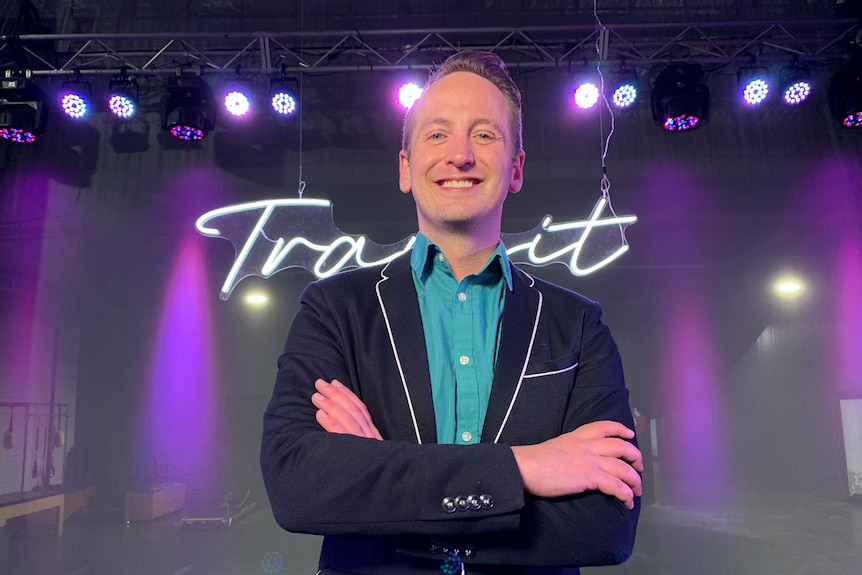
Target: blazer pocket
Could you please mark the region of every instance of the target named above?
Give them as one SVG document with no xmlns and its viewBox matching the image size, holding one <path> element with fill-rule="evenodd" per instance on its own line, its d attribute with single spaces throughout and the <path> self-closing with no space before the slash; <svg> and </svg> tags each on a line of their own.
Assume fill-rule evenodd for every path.
<svg viewBox="0 0 862 575">
<path fill-rule="evenodd" d="M 577 349 L 569 354 L 558 358 L 528 364 L 527 368 L 525 372 L 524 379 L 529 379 L 560 374 L 576 370 L 578 365 L 579 353 Z"/>
</svg>

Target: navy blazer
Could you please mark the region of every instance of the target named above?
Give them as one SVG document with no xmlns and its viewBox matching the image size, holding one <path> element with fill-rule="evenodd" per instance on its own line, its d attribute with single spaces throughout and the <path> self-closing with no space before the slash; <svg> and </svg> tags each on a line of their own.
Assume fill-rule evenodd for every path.
<svg viewBox="0 0 862 575">
<path fill-rule="evenodd" d="M 616 499 L 595 491 L 553 499 L 526 496 L 510 446 L 538 443 L 596 420 L 614 420 L 634 428 L 619 354 L 606 326 L 600 321 L 601 307 L 576 293 L 532 277 L 513 266 L 513 289 L 506 293 L 497 363 L 480 444 L 471 445 L 438 445 L 424 334 L 408 253 L 382 267 L 353 270 L 311 284 L 304 290 L 282 354 L 272 398 L 265 413 L 261 461 L 264 480 L 276 520 L 285 530 L 325 535 L 320 563 L 321 574 L 439 574 L 444 552 L 454 548 L 463 558 L 467 573 L 574 574 L 578 566 L 616 564 L 628 559 L 633 547 L 640 502 L 632 512 Z M 324 432 L 317 422 L 311 399 L 316 378 L 340 380 L 362 399 L 385 441 Z"/>
</svg>

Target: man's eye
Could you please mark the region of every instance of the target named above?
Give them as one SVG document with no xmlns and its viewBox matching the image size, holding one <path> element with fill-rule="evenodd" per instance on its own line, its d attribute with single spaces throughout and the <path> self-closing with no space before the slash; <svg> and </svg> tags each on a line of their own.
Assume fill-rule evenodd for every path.
<svg viewBox="0 0 862 575">
<path fill-rule="evenodd" d="M 485 141 L 492 141 L 496 140 L 496 136 L 494 134 L 486 132 L 478 132 L 475 137 L 480 140 Z"/>
<path fill-rule="evenodd" d="M 443 138 L 444 136 L 442 133 L 438 132 L 433 132 L 428 135 L 428 139 L 431 140 L 439 140 Z"/>
</svg>

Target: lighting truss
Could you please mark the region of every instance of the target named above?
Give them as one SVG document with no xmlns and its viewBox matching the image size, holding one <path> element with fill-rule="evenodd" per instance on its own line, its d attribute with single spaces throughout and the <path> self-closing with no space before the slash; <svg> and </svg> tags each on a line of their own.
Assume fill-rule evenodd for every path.
<svg viewBox="0 0 862 575">
<path fill-rule="evenodd" d="M 30 69 L 33 75 L 98 74 L 116 75 L 123 68 L 136 75 L 172 75 L 180 64 L 212 72 L 228 72 L 240 65 L 245 73 L 294 73 L 315 71 L 356 72 L 427 67 L 460 50 L 469 48 L 494 51 L 512 68 L 564 67 L 581 69 L 586 61 L 598 60 L 636 65 L 660 65 L 682 60 L 702 64 L 742 64 L 748 62 L 752 51 L 757 51 L 760 64 L 795 56 L 808 62 L 838 60 L 844 52 L 846 42 L 853 40 L 858 22 L 854 19 L 799 20 L 795 21 L 628 24 L 610 24 L 601 29 L 591 25 L 508 28 L 464 28 L 307 32 L 164 34 L 34 34 L 0 38 L 0 71 Z M 52 64 L 38 54 L 47 41 L 54 44 L 57 61 Z"/>
</svg>

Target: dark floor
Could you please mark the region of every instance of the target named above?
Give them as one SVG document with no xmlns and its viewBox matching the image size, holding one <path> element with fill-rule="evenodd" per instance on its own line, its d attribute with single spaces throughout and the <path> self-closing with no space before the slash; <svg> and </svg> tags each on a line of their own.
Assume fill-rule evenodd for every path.
<svg viewBox="0 0 862 575">
<path fill-rule="evenodd" d="M 318 537 L 283 533 L 275 524 L 264 504 L 229 527 L 210 528 L 181 526 L 182 512 L 154 521 L 127 525 L 118 512 L 91 513 L 67 521 L 63 538 L 8 526 L 0 529 L 0 572 L 4 575 L 188 575 L 315 574 Z M 862 505 L 849 501 L 822 501 L 788 500 L 779 502 L 762 502 L 741 508 L 719 510 L 689 507 L 647 506 L 642 513 L 635 554 L 624 566 L 583 569 L 585 575 L 636 573 L 640 575 L 859 575 L 862 571 Z"/>
</svg>

